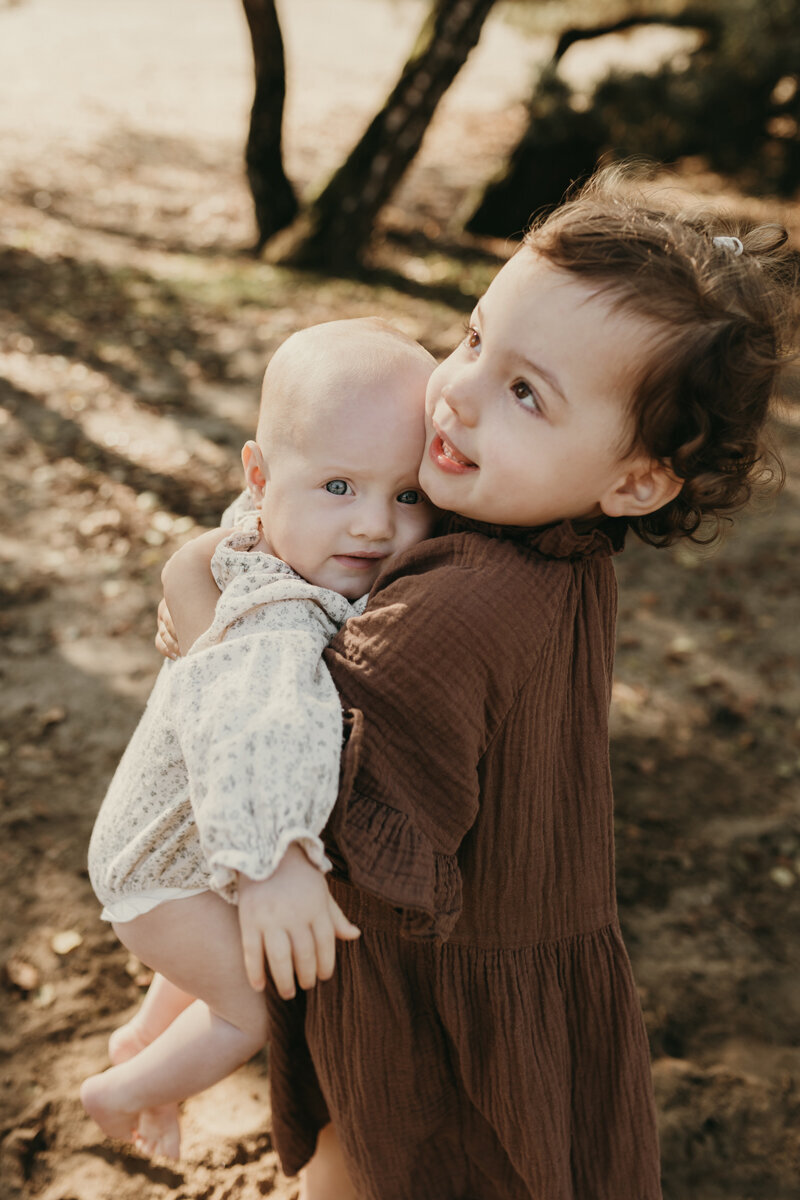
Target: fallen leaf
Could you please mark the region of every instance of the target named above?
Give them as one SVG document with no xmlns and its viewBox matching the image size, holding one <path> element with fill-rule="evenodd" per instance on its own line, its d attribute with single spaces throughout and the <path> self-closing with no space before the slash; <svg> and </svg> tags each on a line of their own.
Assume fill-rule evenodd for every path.
<svg viewBox="0 0 800 1200">
<path fill-rule="evenodd" d="M 38 719 L 40 727 L 43 730 L 49 727 L 63 722 L 66 718 L 67 714 L 65 708 L 61 706 L 54 706 L 43 713 L 39 714 Z"/>
<path fill-rule="evenodd" d="M 49 1007 L 54 1003 L 56 996 L 55 987 L 50 983 L 45 983 L 39 990 L 33 1000 L 34 1007 L 39 1008 L 45 1008 Z"/>
<path fill-rule="evenodd" d="M 696 644 L 695 640 L 687 635 L 677 635 L 667 646 L 665 657 L 673 661 L 682 661 L 691 655 L 696 649 Z"/>
<path fill-rule="evenodd" d="M 51 940 L 51 947 L 55 953 L 62 956 L 68 954 L 83 943 L 83 937 L 75 930 L 66 930 L 55 934 Z"/>
<path fill-rule="evenodd" d="M 783 888 L 788 888 L 793 886 L 796 882 L 796 878 L 792 871 L 786 867 L 780 866 L 776 866 L 770 872 L 770 877 L 774 883 Z"/>
<path fill-rule="evenodd" d="M 38 987 L 39 981 L 39 973 L 36 967 L 19 957 L 12 957 L 5 963 L 5 973 L 10 982 L 21 991 L 28 992 Z"/>
</svg>

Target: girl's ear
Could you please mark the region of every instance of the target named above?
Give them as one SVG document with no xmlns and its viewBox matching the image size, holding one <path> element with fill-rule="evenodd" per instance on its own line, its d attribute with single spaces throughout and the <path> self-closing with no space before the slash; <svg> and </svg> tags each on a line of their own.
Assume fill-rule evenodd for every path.
<svg viewBox="0 0 800 1200">
<path fill-rule="evenodd" d="M 246 485 L 254 500 L 260 501 L 263 497 L 268 476 L 265 462 L 261 449 L 255 441 L 249 440 L 242 449 L 242 462 L 245 475 Z"/>
<path fill-rule="evenodd" d="M 618 479 L 600 499 L 600 505 L 605 515 L 636 517 L 651 513 L 667 504 L 679 494 L 683 481 L 673 474 L 668 466 L 651 459 L 638 459 L 628 465 L 627 473 Z"/>
</svg>

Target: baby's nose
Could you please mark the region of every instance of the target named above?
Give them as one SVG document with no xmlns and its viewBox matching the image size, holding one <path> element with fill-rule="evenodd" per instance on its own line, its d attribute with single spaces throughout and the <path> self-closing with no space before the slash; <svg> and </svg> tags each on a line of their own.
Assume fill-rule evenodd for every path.
<svg viewBox="0 0 800 1200">
<path fill-rule="evenodd" d="M 356 505 L 351 519 L 351 532 L 355 535 L 365 539 L 374 540 L 384 540 L 390 537 L 393 531 L 393 524 L 390 506 L 383 502 L 366 502 L 360 505 Z"/>
</svg>

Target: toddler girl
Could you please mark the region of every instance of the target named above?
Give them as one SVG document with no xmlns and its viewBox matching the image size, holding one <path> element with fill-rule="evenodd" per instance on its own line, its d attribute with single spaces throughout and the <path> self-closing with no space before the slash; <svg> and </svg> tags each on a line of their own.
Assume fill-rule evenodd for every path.
<svg viewBox="0 0 800 1200">
<path fill-rule="evenodd" d="M 612 561 L 629 531 L 657 546 L 695 537 L 745 501 L 764 467 L 761 433 L 781 362 L 787 298 L 772 280 L 771 260 L 786 234 L 773 228 L 735 232 L 721 222 L 662 212 L 601 178 L 534 228 L 477 305 L 462 343 L 429 378 L 420 483 L 433 503 L 451 513 L 444 535 L 411 549 L 380 576 L 363 614 L 347 622 L 324 654 L 345 708 L 346 733 L 339 796 L 324 837 L 334 868 L 331 893 L 362 936 L 341 945 L 333 978 L 286 1003 L 268 987 L 273 1136 L 287 1173 L 307 1165 L 304 1200 L 657 1200 L 660 1194 L 656 1128 L 646 1035 L 617 916 L 607 722 L 614 655 L 616 591 Z M 208 572 L 201 547 L 166 590 L 175 627 L 203 619 L 192 586 Z"/>
<path fill-rule="evenodd" d="M 602 179 L 533 229 L 476 307 L 462 343 L 429 379 L 420 483 L 433 503 L 452 512 L 447 533 L 412 549 L 380 577 L 361 616 L 349 621 L 324 653 L 348 720 L 341 786 L 325 838 L 337 875 L 330 890 L 361 932 L 360 941 L 341 944 L 333 979 L 286 1005 L 269 992 L 273 1134 L 286 1171 L 308 1163 L 304 1200 L 655 1200 L 661 1195 L 648 1047 L 615 907 L 613 830 L 607 720 L 614 654 L 615 586 L 612 560 L 629 531 L 656 545 L 712 534 L 721 518 L 745 502 L 766 466 L 761 433 L 789 337 L 794 300 L 771 271 L 784 230 L 737 228 L 658 210 Z M 167 598 L 180 627 L 180 597 Z"/>
<path fill-rule="evenodd" d="M 424 438 L 423 395 L 434 361 L 416 342 L 372 319 L 334 322 L 298 333 L 278 350 L 266 371 L 257 437 L 242 450 L 252 512 L 216 548 L 211 566 L 222 593 L 210 628 L 179 663 L 167 663 L 111 784 L 93 832 L 89 857 L 91 881 L 123 943 L 158 973 L 139 1013 L 110 1040 L 113 1068 L 84 1082 L 83 1104 L 108 1135 L 135 1139 L 148 1152 L 177 1156 L 179 1143 L 176 1101 L 213 1083 L 252 1055 L 264 1042 L 266 1013 L 263 995 L 265 956 L 282 994 L 293 994 L 295 973 L 304 988 L 333 972 L 335 939 L 359 936 L 329 895 L 323 872 L 329 867 L 319 835 L 336 798 L 343 721 L 338 696 L 319 656 L 331 635 L 356 611 L 386 560 L 428 535 L 434 515 L 416 480 Z M 251 880 L 266 881 L 274 902 L 255 912 L 241 905 L 241 939 L 234 905 Z"/>
</svg>

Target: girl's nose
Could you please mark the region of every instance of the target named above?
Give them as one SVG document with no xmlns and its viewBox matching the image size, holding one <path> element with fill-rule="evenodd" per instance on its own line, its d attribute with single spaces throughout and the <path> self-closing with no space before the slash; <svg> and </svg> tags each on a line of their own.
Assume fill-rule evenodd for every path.
<svg viewBox="0 0 800 1200">
<path fill-rule="evenodd" d="M 474 397 L 474 388 L 471 388 L 466 380 L 460 378 L 445 385 L 442 389 L 442 397 L 463 425 L 467 427 L 472 427 L 476 424 L 478 416 L 478 405 Z"/>
</svg>

